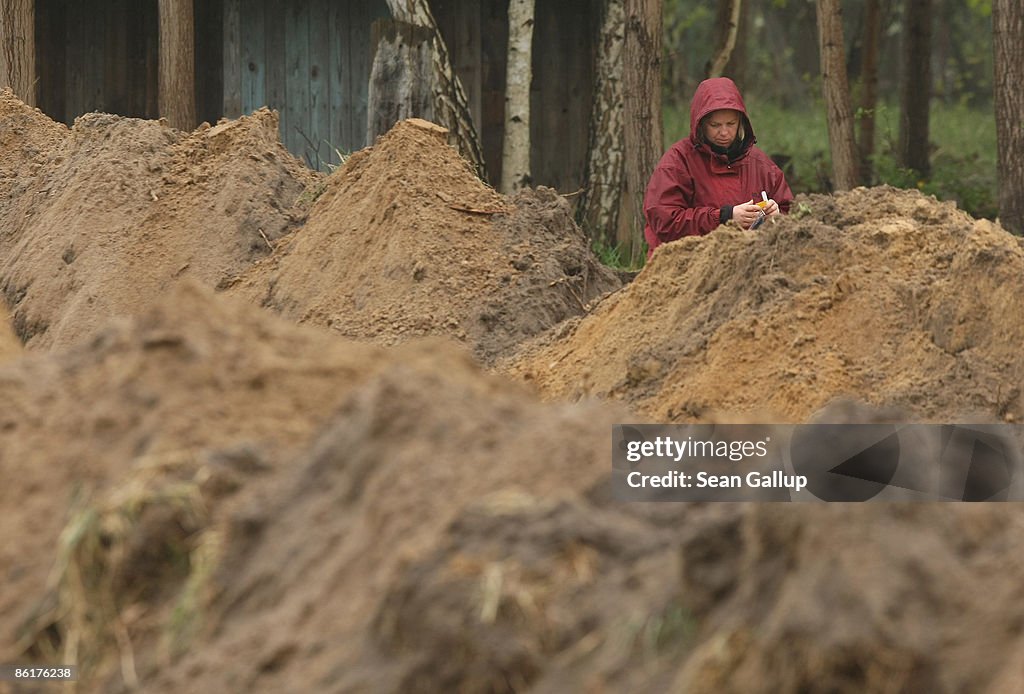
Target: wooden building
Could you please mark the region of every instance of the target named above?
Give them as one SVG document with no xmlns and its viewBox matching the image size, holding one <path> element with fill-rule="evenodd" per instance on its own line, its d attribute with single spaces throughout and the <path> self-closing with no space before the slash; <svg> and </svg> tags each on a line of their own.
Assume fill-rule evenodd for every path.
<svg viewBox="0 0 1024 694">
<path fill-rule="evenodd" d="M 374 54 L 374 23 L 390 16 L 385 0 L 192 0 L 195 110 L 197 122 L 237 116 L 265 105 L 279 110 L 283 143 L 312 167 L 325 168 L 338 160 L 336 151 L 349 152 L 366 146 L 368 82 Z M 53 118 L 70 123 L 79 115 L 96 110 L 144 118 L 160 117 L 160 28 L 158 0 L 34 0 L 36 104 Z M 531 119 L 533 181 L 565 191 L 577 190 L 583 180 L 592 94 L 593 57 L 600 0 L 536 0 Z M 493 184 L 499 181 L 503 129 L 508 0 L 433 0 L 429 1 L 455 69 L 463 82 Z"/>
</svg>

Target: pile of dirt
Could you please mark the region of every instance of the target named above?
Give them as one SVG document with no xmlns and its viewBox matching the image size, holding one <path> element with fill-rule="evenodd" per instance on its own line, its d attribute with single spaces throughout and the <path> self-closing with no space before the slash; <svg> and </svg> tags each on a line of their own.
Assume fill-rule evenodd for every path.
<svg viewBox="0 0 1024 694">
<path fill-rule="evenodd" d="M 0 95 L 0 193 L 0 288 L 10 305 L 17 334 L 30 349 L 68 345 L 88 334 L 110 316 L 135 314 L 161 294 L 177 277 L 193 277 L 212 287 L 225 282 L 271 250 L 272 243 L 302 221 L 300 211 L 292 208 L 304 189 L 318 177 L 289 154 L 278 140 L 277 114 L 263 109 L 249 116 L 185 134 L 160 123 L 96 113 L 79 117 L 70 131 L 5 92 Z"/>
<path fill-rule="evenodd" d="M 568 502 L 522 498 L 515 503 L 482 503 L 461 513 L 434 552 L 411 565 L 391 588 L 374 624 L 376 641 L 401 669 L 403 678 L 385 691 L 565 691 L 796 692 L 1011 691 L 1020 676 L 1022 563 L 1021 514 L 1011 506 L 957 507 L 936 504 L 908 507 L 739 504 L 623 506 L 593 496 Z"/>
<path fill-rule="evenodd" d="M 482 372 L 468 354 L 436 339 L 389 348 L 355 344 L 223 298 L 191 282 L 135 320 L 117 322 L 69 351 L 33 355 L 1 367 L 0 459 L 4 581 L 0 602 L 0 661 L 75 662 L 82 670 L 78 691 L 501 691 L 807 691 L 976 690 L 1015 683 L 1020 671 L 1024 534 L 1014 505 L 881 507 L 730 504 L 621 504 L 609 498 L 607 436 L 626 409 L 605 403 L 543 404 L 515 383 Z"/>
<path fill-rule="evenodd" d="M 203 463 L 214 481 L 242 474 L 232 469 L 236 463 L 251 472 L 281 460 L 310 437 L 352 386 L 373 374 L 381 352 L 372 346 L 346 344 L 331 336 L 276 320 L 254 307 L 212 301 L 212 292 L 190 283 L 169 294 L 160 305 L 136 319 L 113 324 L 69 351 L 31 355 L 0 367 L 0 475 L 6 481 L 0 490 L 0 508 L 4 508 L 0 562 L 4 568 L 4 589 L 0 593 L 1 661 L 15 662 L 10 651 L 15 625 L 24 624 L 55 561 L 61 528 L 107 489 L 131 489 L 133 478 Z"/>
<path fill-rule="evenodd" d="M 299 665 L 309 660 L 333 667 L 360 663 L 359 649 L 340 647 L 368 630 L 381 597 L 404 563 L 430 549 L 462 505 L 509 486 L 558 498 L 575 496 L 606 474 L 606 433 L 623 412 L 601 405 L 540 406 L 524 388 L 481 372 L 468 354 L 438 341 L 386 350 L 288 323 L 254 307 L 216 297 L 190 282 L 138 318 L 116 323 L 68 351 L 33 355 L 0 368 L 0 472 L 7 482 L 0 492 L 5 580 L 0 602 L 0 660 L 13 663 L 26 655 L 46 662 L 68 654 L 90 672 L 86 691 L 109 691 L 124 676 L 124 658 L 131 657 L 132 679 L 157 678 L 147 692 L 181 676 L 193 682 L 204 664 L 219 677 L 258 680 L 267 691 L 323 677 L 326 672 Z M 181 668 L 165 668 L 200 638 L 213 640 L 190 654 Z"/>
<path fill-rule="evenodd" d="M 528 350 L 503 368 L 533 383 L 549 397 L 571 398 L 591 394 L 624 400 L 639 413 L 660 421 L 692 421 L 724 413 L 745 413 L 772 421 L 800 421 L 840 395 L 878 405 L 902 406 L 916 418 L 954 421 L 963 415 L 1019 421 L 1024 415 L 1021 385 L 1024 380 L 1024 306 L 1017 298 L 1024 290 L 1024 249 L 1020 240 L 986 220 L 974 220 L 950 203 L 940 203 L 917 192 L 882 187 L 801 199 L 794 214 L 754 234 L 725 226 L 704 238 L 688 238 L 663 246 L 632 284 L 600 304 L 592 314 Z"/>
<path fill-rule="evenodd" d="M 479 359 L 489 362 L 494 356 L 565 319 L 585 312 L 592 300 L 619 286 L 618 278 L 597 261 L 572 217 L 570 205 L 551 189 L 526 190 L 509 201 L 481 182 L 466 161 L 442 139 L 445 131 L 423 120 L 401 121 L 373 146 L 354 154 L 328 180 L 304 227 L 279 245 L 278 251 L 240 278 L 233 291 L 300 322 L 326 326 L 344 336 L 391 344 L 416 336 L 444 334 L 471 345 Z"/>
<path fill-rule="evenodd" d="M 562 196 L 542 188 L 507 199 L 486 188 L 429 123 L 404 122 L 325 180 L 306 170 L 283 149 L 270 111 L 183 134 L 157 123 L 90 113 L 69 130 L 0 91 L 0 537 L 0 662 L 79 665 L 79 691 L 784 691 L 1012 691 L 1024 672 L 1024 522 L 1014 505 L 817 506 L 788 504 L 623 504 L 610 499 L 608 445 L 612 425 L 640 414 L 663 420 L 703 419 L 725 412 L 801 420 L 839 395 L 906 410 L 886 417 L 955 420 L 965 412 L 1010 420 L 1021 418 L 1024 245 L 997 227 L 915 193 L 882 188 L 802 199 L 795 214 L 754 235 L 730 229 L 664 246 L 630 286 L 597 303 L 618 281 L 592 258 Z M 505 367 L 555 397 L 595 394 L 625 401 L 544 404 L 519 384 L 483 372 L 468 352 L 437 338 L 384 348 L 340 338 L 397 342 L 416 335 L 454 335 L 486 363 L 560 322 Z M 6 332 L 5 301 L 27 353 Z M 224 286 L 250 303 L 212 293 Z"/>
<path fill-rule="evenodd" d="M 1021 513 L 1011 505 L 948 506 L 944 504 L 808 506 L 745 504 L 713 506 L 689 518 L 682 542 L 682 604 L 700 625 L 697 642 L 679 673 L 673 691 L 820 692 L 973 691 L 1010 692 L 1019 686 L 1022 662 L 1021 611 Z"/>
<path fill-rule="evenodd" d="M 60 148 L 69 130 L 62 124 L 56 123 L 40 111 L 26 105 L 16 97 L 8 87 L 0 90 L 0 220 L 9 216 L 15 204 L 30 186 L 34 178 L 44 166 L 50 162 Z"/>
<path fill-rule="evenodd" d="M 0 362 L 10 359 L 20 355 L 22 351 L 20 342 L 15 335 L 13 331 L 8 313 L 2 300 L 0 300 Z"/>
</svg>

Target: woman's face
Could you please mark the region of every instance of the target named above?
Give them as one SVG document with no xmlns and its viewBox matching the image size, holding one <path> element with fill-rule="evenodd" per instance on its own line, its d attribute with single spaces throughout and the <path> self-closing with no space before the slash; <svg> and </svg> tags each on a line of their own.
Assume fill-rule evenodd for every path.
<svg viewBox="0 0 1024 694">
<path fill-rule="evenodd" d="M 729 147 L 736 137 L 742 115 L 738 111 L 727 109 L 711 112 L 704 120 L 704 135 L 707 141 L 722 147 Z"/>
</svg>

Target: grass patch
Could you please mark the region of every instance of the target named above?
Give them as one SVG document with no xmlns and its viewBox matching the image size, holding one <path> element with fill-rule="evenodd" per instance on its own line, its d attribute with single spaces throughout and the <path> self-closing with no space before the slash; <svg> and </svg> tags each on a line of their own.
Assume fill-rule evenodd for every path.
<svg viewBox="0 0 1024 694">
<path fill-rule="evenodd" d="M 327 179 L 321 179 L 306 187 L 296 200 L 297 205 L 304 208 L 311 208 L 313 204 L 327 189 Z"/>
<path fill-rule="evenodd" d="M 640 243 L 639 247 L 631 247 L 627 244 L 611 245 L 599 240 L 594 240 L 592 244 L 592 250 L 602 264 L 617 271 L 632 272 L 637 272 L 643 268 L 646 260 L 646 246 Z"/>
<path fill-rule="evenodd" d="M 219 556 L 220 540 L 208 527 L 208 515 L 200 489 L 202 468 L 187 450 L 148 460 L 140 458 L 130 477 L 97 499 L 82 494 L 60 538 L 56 560 L 45 597 L 19 632 L 19 646 L 23 655 L 35 662 L 77 662 L 83 680 L 117 666 L 127 688 L 138 687 L 131 633 L 134 617 L 143 612 L 163 613 L 163 605 L 174 604 L 165 632 L 165 647 L 173 654 L 182 653 L 198 628 L 210 578 Z"/>
</svg>

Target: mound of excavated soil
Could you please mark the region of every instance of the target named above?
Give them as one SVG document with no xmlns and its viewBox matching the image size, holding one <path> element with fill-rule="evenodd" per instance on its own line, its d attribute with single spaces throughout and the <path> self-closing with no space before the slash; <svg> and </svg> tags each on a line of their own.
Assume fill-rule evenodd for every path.
<svg viewBox="0 0 1024 694">
<path fill-rule="evenodd" d="M 552 338 L 505 366 L 550 397 L 575 397 L 587 393 L 624 400 L 638 412 L 662 421 L 687 421 L 709 416 L 712 412 L 757 413 L 765 417 L 799 421 L 840 395 L 875 404 L 902 406 L 919 418 L 953 421 L 960 415 L 1019 420 L 1024 414 L 1020 388 L 1024 374 L 1024 305 L 1017 299 L 1024 290 L 1024 250 L 1019 240 L 986 220 L 975 221 L 949 203 L 940 203 L 917 192 L 883 187 L 804 199 L 805 216 L 784 218 L 757 234 L 724 227 L 703 238 L 687 238 L 661 248 L 632 284 L 603 302 L 562 339 Z"/>
<path fill-rule="evenodd" d="M 213 301 L 212 292 L 190 283 L 166 296 L 161 304 L 136 320 L 112 325 L 69 351 L 31 356 L 0 366 L 0 500 L 3 543 L 0 552 L 5 584 L 0 592 L 0 660 L 11 662 L 11 639 L 36 600 L 57 555 L 57 537 L 77 502 L 93 490 L 128 485 L 130 474 L 167 465 L 250 456 L 270 464 L 307 440 L 354 384 L 370 376 L 380 361 L 380 350 L 368 345 L 351 345 L 316 331 L 283 323 L 254 307 Z"/>
<path fill-rule="evenodd" d="M 1020 588 L 1021 513 L 1011 505 L 948 506 L 943 504 L 794 506 L 740 503 L 707 509 L 704 518 L 689 518 L 682 545 L 682 604 L 697 620 L 702 638 L 678 674 L 673 691 L 814 692 L 978 691 L 1009 692 L 1018 686 L 1021 673 Z"/>
<path fill-rule="evenodd" d="M 67 345 L 86 335 L 110 316 L 135 314 L 163 292 L 176 277 L 191 276 L 213 286 L 236 275 L 257 258 L 269 254 L 271 243 L 299 222 L 291 211 L 294 202 L 315 176 L 291 156 L 278 140 L 276 115 L 267 110 L 190 133 L 179 132 L 160 123 L 102 114 L 85 114 L 69 131 L 5 92 L 0 95 L 0 206 L 0 286 L 10 306 L 18 335 L 30 349 Z"/>
<path fill-rule="evenodd" d="M 13 331 L 8 313 L 2 300 L 0 300 L 0 362 L 11 359 L 21 354 L 21 345 Z"/>
<path fill-rule="evenodd" d="M 328 180 L 304 227 L 280 245 L 280 249 L 241 278 L 234 291 L 300 322 L 326 326 L 345 336 L 392 344 L 413 336 L 444 334 L 465 342 L 484 361 L 565 319 L 583 313 L 591 300 L 619 286 L 618 279 L 592 256 L 584 236 L 572 220 L 570 205 L 552 190 L 525 191 L 510 201 L 482 183 L 458 153 L 444 142 L 442 130 L 424 121 L 412 119 L 399 123 L 373 146 L 351 156 Z"/>
<path fill-rule="evenodd" d="M 363 662 L 355 638 L 366 632 L 385 589 L 406 561 L 429 549 L 461 506 L 507 485 L 558 498 L 575 496 L 607 473 L 606 433 L 622 413 L 603 405 L 541 406 L 520 386 L 481 373 L 468 355 L 441 343 L 413 344 L 391 352 L 291 324 L 257 309 L 216 297 L 189 283 L 136 319 L 115 324 L 68 351 L 33 355 L 0 369 L 0 473 L 7 482 L 0 491 L 5 579 L 0 601 L 0 660 L 14 663 L 22 649 L 37 659 L 71 648 L 92 672 L 86 691 L 108 691 L 123 676 L 117 630 L 122 624 L 133 645 L 133 667 L 148 691 L 159 691 L 161 681 L 193 680 L 208 666 L 224 683 L 257 680 L 264 690 L 314 690 L 326 670 Z M 160 667 L 189 648 L 191 637 L 213 640 L 192 653 L 180 670 Z M 217 636 L 199 627 L 216 625 Z"/>
<path fill-rule="evenodd" d="M 9 88 L 0 89 L 0 219 L 5 219 L 11 214 L 15 204 L 26 190 L 32 185 L 33 179 L 46 164 L 50 163 L 61 146 L 69 130 L 62 124 L 56 123 L 40 111 L 26 105 L 16 97 Z"/>
<path fill-rule="evenodd" d="M 481 372 L 468 355 L 440 341 L 413 342 L 394 349 L 358 344 L 288 322 L 189 283 L 137 318 L 113 324 L 70 350 L 34 355 L 0 367 L 0 534 L 4 581 L 0 590 L 0 661 L 79 664 L 81 692 L 280 691 L 480 692 L 541 691 L 979 691 L 1016 684 L 1020 668 L 1024 539 L 1019 511 L 1013 504 L 884 506 L 715 504 L 623 504 L 609 500 L 607 436 L 626 410 L 606 403 L 540 404 L 523 387 Z"/>
</svg>

